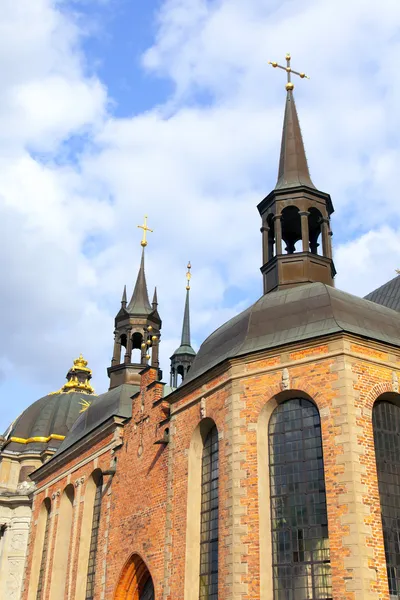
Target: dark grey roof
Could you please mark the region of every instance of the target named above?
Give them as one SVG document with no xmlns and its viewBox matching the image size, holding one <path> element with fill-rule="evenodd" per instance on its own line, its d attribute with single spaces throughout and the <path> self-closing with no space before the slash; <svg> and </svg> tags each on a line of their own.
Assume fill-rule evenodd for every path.
<svg viewBox="0 0 400 600">
<path fill-rule="evenodd" d="M 58 455 L 94 430 L 111 417 L 118 416 L 128 418 L 132 416 L 132 402 L 131 397 L 140 390 L 139 386 L 127 384 L 123 384 L 96 397 L 88 409 L 83 412 L 76 421 L 69 434 L 62 443 L 56 455 Z"/>
<path fill-rule="evenodd" d="M 82 400 L 90 400 L 96 397 L 81 393 L 72 392 L 70 393 L 62 393 L 50 394 L 38 400 L 32 404 L 21 414 L 7 431 L 5 437 L 7 441 L 12 437 L 26 439 L 38 437 L 46 438 L 53 434 L 67 436 L 82 409 Z M 40 453 L 47 448 L 56 450 L 60 445 L 61 441 L 52 439 L 47 442 L 33 442 L 26 444 L 11 441 L 6 445 L 7 451 L 19 453 Z"/>
<path fill-rule="evenodd" d="M 264 295 L 252 306 L 223 325 L 208 337 L 201 346 L 190 370 L 181 387 L 225 360 L 250 353 L 340 332 L 346 332 L 400 346 L 400 316 L 394 311 L 370 301 L 357 297 L 321 283 L 316 282 Z"/>
<path fill-rule="evenodd" d="M 365 297 L 366 299 L 400 312 L 400 276 L 396 276 L 396 277 L 370 293 Z"/>
</svg>

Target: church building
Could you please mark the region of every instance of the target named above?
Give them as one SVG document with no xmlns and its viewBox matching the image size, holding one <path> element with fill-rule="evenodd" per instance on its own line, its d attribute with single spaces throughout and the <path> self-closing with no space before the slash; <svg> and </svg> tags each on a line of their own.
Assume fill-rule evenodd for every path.
<svg viewBox="0 0 400 600">
<path fill-rule="evenodd" d="M 24 526 L 26 562 L 20 591 L 13 596 L 2 590 L 1 600 L 176 600 L 388 600 L 400 597 L 400 278 L 396 278 L 363 300 L 334 287 L 331 217 L 334 210 L 330 195 L 315 186 L 309 173 L 290 75 L 306 76 L 291 69 L 289 54 L 283 68 L 288 78 L 277 186 L 257 205 L 261 220 L 263 296 L 211 334 L 195 354 L 190 341 L 190 263 L 188 271 L 181 344 L 172 356 L 169 386 L 164 383 L 159 363 L 162 325 L 156 291 L 150 303 L 145 271 L 147 221 L 143 226 L 142 254 L 136 284 L 130 301 L 125 288 L 110 344 L 109 390 L 99 395 L 80 389 L 77 383 L 91 384 L 77 372 L 73 393 L 60 393 L 33 404 L 11 427 L 2 442 L 0 472 L 2 486 L 12 474 L 14 496 L 18 493 L 18 483 L 29 478 L 23 501 L 31 511 L 30 528 Z M 13 539 L 11 525 L 6 525 L 2 540 Z"/>
</svg>

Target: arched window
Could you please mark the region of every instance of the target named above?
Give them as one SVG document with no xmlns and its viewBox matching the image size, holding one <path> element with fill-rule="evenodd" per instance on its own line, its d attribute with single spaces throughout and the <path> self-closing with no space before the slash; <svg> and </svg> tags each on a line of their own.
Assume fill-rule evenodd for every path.
<svg viewBox="0 0 400 600">
<path fill-rule="evenodd" d="M 50 516 L 51 506 L 51 502 L 49 498 L 45 498 L 40 509 L 37 522 L 32 562 L 30 580 L 30 585 L 28 595 L 28 600 L 41 600 L 45 581 L 45 574 L 49 541 Z"/>
<path fill-rule="evenodd" d="M 272 557 L 274 600 L 332 600 L 332 594 L 328 530 L 320 419 L 318 411 L 312 402 L 305 399 L 294 399 L 281 403 L 272 413 L 269 424 L 269 456 L 272 544 Z"/>
<path fill-rule="evenodd" d="M 57 531 L 56 536 L 54 557 L 51 577 L 50 600 L 59 600 L 64 597 L 68 582 L 67 573 L 73 521 L 74 488 L 70 483 L 65 489 L 61 497 L 57 525 Z"/>
<path fill-rule="evenodd" d="M 373 408 L 373 426 L 378 483 L 380 499 L 382 523 L 385 551 L 390 598 L 398 598 L 400 594 L 400 471 L 400 408 L 391 402 L 383 400 L 376 403 Z"/>
<path fill-rule="evenodd" d="M 218 494 L 219 472 L 219 454 L 218 431 L 215 424 L 208 433 L 204 443 L 202 457 L 201 500 L 200 557 L 200 577 L 199 600 L 217 600 L 218 596 Z"/>
</svg>

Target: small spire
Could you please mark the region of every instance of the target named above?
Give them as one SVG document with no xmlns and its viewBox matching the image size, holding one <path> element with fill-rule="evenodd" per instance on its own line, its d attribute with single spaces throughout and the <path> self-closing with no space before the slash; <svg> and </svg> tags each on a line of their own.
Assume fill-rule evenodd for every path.
<svg viewBox="0 0 400 600">
<path fill-rule="evenodd" d="M 158 303 L 157 291 L 157 287 L 155 287 L 153 297 L 152 304 L 153 310 L 157 309 Z"/>
<path fill-rule="evenodd" d="M 293 70 L 290 65 L 291 58 L 290 53 L 286 55 L 287 66 L 285 67 L 280 65 L 276 62 L 269 62 L 273 67 L 285 70 L 287 74 L 287 80 L 286 87 L 287 93 L 282 137 L 278 179 L 275 189 L 284 189 L 303 185 L 315 189 L 310 176 L 296 107 L 293 93 L 294 85 L 291 79 L 291 74 L 295 74 L 302 78 L 310 79 L 305 73 L 301 73 Z"/>
<path fill-rule="evenodd" d="M 131 314 L 136 315 L 147 315 L 151 312 L 152 308 L 149 300 L 146 281 L 144 263 L 144 247 L 143 245 L 141 262 L 135 286 L 131 299 L 127 307 L 127 311 Z"/>
<path fill-rule="evenodd" d="M 124 285 L 123 296 L 122 294 L 121 304 L 123 308 L 125 308 L 127 303 L 127 296 L 126 285 Z"/>
<path fill-rule="evenodd" d="M 195 354 L 195 353 L 191 346 L 190 319 L 190 305 L 189 301 L 191 273 L 191 263 L 189 262 L 187 266 L 186 281 L 187 281 L 186 290 L 186 296 L 182 329 L 181 339 L 181 343 L 180 347 L 176 350 L 174 354 L 185 354 L 183 353 Z"/>
</svg>

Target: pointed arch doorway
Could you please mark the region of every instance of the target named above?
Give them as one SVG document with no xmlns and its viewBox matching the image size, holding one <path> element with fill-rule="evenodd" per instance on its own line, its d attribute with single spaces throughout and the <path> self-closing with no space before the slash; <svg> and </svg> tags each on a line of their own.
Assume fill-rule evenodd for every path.
<svg viewBox="0 0 400 600">
<path fill-rule="evenodd" d="M 154 600 L 155 598 L 153 580 L 147 567 L 143 560 L 136 554 L 129 559 L 124 568 L 117 586 L 114 598 L 116 600 Z"/>
</svg>

